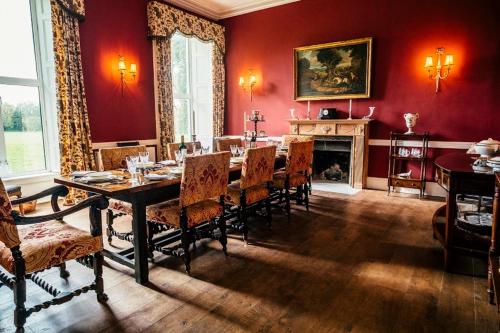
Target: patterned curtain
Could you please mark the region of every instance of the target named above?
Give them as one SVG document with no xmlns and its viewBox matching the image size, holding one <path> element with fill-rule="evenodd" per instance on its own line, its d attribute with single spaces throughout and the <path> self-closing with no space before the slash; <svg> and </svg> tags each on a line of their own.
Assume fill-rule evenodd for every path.
<svg viewBox="0 0 500 333">
<path fill-rule="evenodd" d="M 168 143 L 174 142 L 173 103 L 173 98 L 171 72 L 171 42 L 170 37 L 166 39 L 158 39 L 153 41 L 153 47 L 155 58 L 155 69 L 157 96 L 157 108 L 159 111 L 160 147 L 160 155 L 162 159 L 168 159 Z"/>
<path fill-rule="evenodd" d="M 60 149 L 60 172 L 62 176 L 69 176 L 72 171 L 95 169 L 95 161 L 92 153 L 90 131 L 82 69 L 79 28 L 79 19 L 83 18 L 85 13 L 83 0 L 51 0 L 51 7 L 55 61 L 57 101 Z M 71 204 L 74 200 L 72 192 L 66 199 L 66 204 Z"/>
<path fill-rule="evenodd" d="M 163 41 L 170 40 L 172 34 L 178 31 L 188 36 L 194 36 L 204 41 L 210 41 L 214 43 L 212 62 L 213 110 L 213 136 L 222 136 L 224 129 L 225 85 L 225 67 L 224 63 L 225 47 L 225 30 L 223 26 L 198 17 L 158 1 L 152 1 L 147 4 L 148 26 L 148 34 L 154 41 L 154 48 L 156 56 L 156 73 L 158 103 L 160 115 L 160 142 L 162 151 L 166 151 L 166 143 L 171 142 L 173 138 L 173 101 L 171 83 L 170 62 L 170 41 L 167 48 Z M 159 52 L 168 52 L 169 54 L 163 54 Z M 168 71 L 168 77 L 165 71 Z M 160 44 L 164 44 L 161 48 Z"/>
</svg>

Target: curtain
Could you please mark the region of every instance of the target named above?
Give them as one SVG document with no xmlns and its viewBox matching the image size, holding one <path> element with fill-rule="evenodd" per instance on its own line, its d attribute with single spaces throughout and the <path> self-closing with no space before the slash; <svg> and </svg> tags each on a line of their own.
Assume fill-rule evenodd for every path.
<svg viewBox="0 0 500 333">
<path fill-rule="evenodd" d="M 166 152 L 166 144 L 172 141 L 174 136 L 173 129 L 173 103 L 170 68 L 171 68 L 170 41 L 172 34 L 178 31 L 188 36 L 195 36 L 201 40 L 214 42 L 212 61 L 213 112 L 213 136 L 222 136 L 224 129 L 225 95 L 225 66 L 224 62 L 225 48 L 225 30 L 223 26 L 198 17 L 158 1 L 152 1 L 147 4 L 148 28 L 148 36 L 154 40 L 154 49 L 156 57 L 156 64 L 155 75 L 157 84 L 156 91 L 160 122 L 160 150 Z"/>
<path fill-rule="evenodd" d="M 69 176 L 72 171 L 95 169 L 95 163 L 92 151 L 90 131 L 82 69 L 79 28 L 79 20 L 83 18 L 85 13 L 83 0 L 51 0 L 51 12 L 55 61 L 56 87 L 60 152 L 60 172 L 62 176 Z M 66 199 L 66 204 L 74 203 L 74 193 L 70 193 Z"/>
<path fill-rule="evenodd" d="M 157 109 L 159 113 L 160 148 L 160 155 L 162 159 L 169 159 L 167 145 L 174 141 L 174 126 L 172 81 L 171 74 L 171 41 L 168 37 L 167 39 L 162 39 L 154 40 L 153 43 L 155 59 L 155 69 L 157 101 Z"/>
</svg>

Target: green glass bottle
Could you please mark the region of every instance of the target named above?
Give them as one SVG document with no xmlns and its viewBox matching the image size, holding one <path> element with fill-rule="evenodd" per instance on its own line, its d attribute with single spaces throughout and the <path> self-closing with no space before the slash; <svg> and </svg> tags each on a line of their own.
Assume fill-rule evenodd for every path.
<svg viewBox="0 0 500 333">
<path fill-rule="evenodd" d="M 184 140 L 184 135 L 181 135 L 181 142 L 179 146 L 179 150 L 186 149 L 187 149 L 187 145 L 186 147 Z"/>
</svg>

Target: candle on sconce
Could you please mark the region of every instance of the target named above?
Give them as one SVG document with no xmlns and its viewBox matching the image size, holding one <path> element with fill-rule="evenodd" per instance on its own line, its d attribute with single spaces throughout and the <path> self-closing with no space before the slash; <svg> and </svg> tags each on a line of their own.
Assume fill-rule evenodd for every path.
<svg viewBox="0 0 500 333">
<path fill-rule="evenodd" d="M 348 119 L 352 119 L 352 99 L 350 99 L 349 102 L 349 115 Z"/>
<path fill-rule="evenodd" d="M 248 132 L 247 131 L 247 123 L 246 125 L 247 121 L 247 115 L 245 111 L 244 114 L 244 133 Z"/>
</svg>

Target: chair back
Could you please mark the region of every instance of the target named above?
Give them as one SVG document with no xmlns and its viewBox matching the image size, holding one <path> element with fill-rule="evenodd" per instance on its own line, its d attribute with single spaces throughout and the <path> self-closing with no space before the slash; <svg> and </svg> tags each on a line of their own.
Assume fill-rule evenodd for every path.
<svg viewBox="0 0 500 333">
<path fill-rule="evenodd" d="M 185 207 L 208 199 L 217 198 L 227 193 L 230 159 L 230 153 L 226 152 L 194 156 L 186 156 L 182 176 L 180 194 L 180 206 Z"/>
<path fill-rule="evenodd" d="M 276 146 L 275 145 L 258 148 L 254 148 L 246 149 L 245 152 L 240 181 L 240 188 L 245 189 L 257 185 L 272 181 L 274 172 L 274 166 L 276 155 Z"/>
<path fill-rule="evenodd" d="M 314 141 L 314 137 L 309 135 L 283 135 L 282 138 L 282 144 L 287 147 L 289 146 L 291 142 Z"/>
<path fill-rule="evenodd" d="M 173 160 L 175 160 L 175 151 L 178 151 L 181 143 L 168 143 L 167 146 L 167 155 L 168 159 Z M 189 154 L 193 153 L 195 148 L 197 149 L 201 149 L 201 142 L 197 141 L 195 142 L 185 142 L 185 143 L 188 155 Z"/>
<path fill-rule="evenodd" d="M 220 138 L 216 139 L 216 148 L 218 152 L 226 151 L 230 151 L 230 146 L 233 145 L 237 145 L 238 147 L 242 147 L 243 143 L 241 139 L 239 138 Z"/>
<path fill-rule="evenodd" d="M 139 146 L 113 147 L 111 148 L 101 148 L 99 151 L 99 167 L 100 171 L 104 171 L 113 170 L 121 168 L 126 168 L 126 157 L 131 156 L 137 156 L 141 152 L 145 152 L 147 146 L 141 145 Z"/>
<path fill-rule="evenodd" d="M 300 142 L 298 141 L 296 142 L 290 142 L 287 158 L 286 165 L 286 174 L 292 174 L 300 172 L 305 172 L 306 174 L 312 164 L 313 154 L 313 149 L 314 141 L 304 141 Z"/>
<path fill-rule="evenodd" d="M 0 242 L 4 243 L 7 248 L 12 248 L 17 246 L 20 244 L 20 240 L 18 232 L 17 227 L 11 214 L 12 210 L 10 199 L 7 192 L 1 179 L 0 180 Z"/>
</svg>

